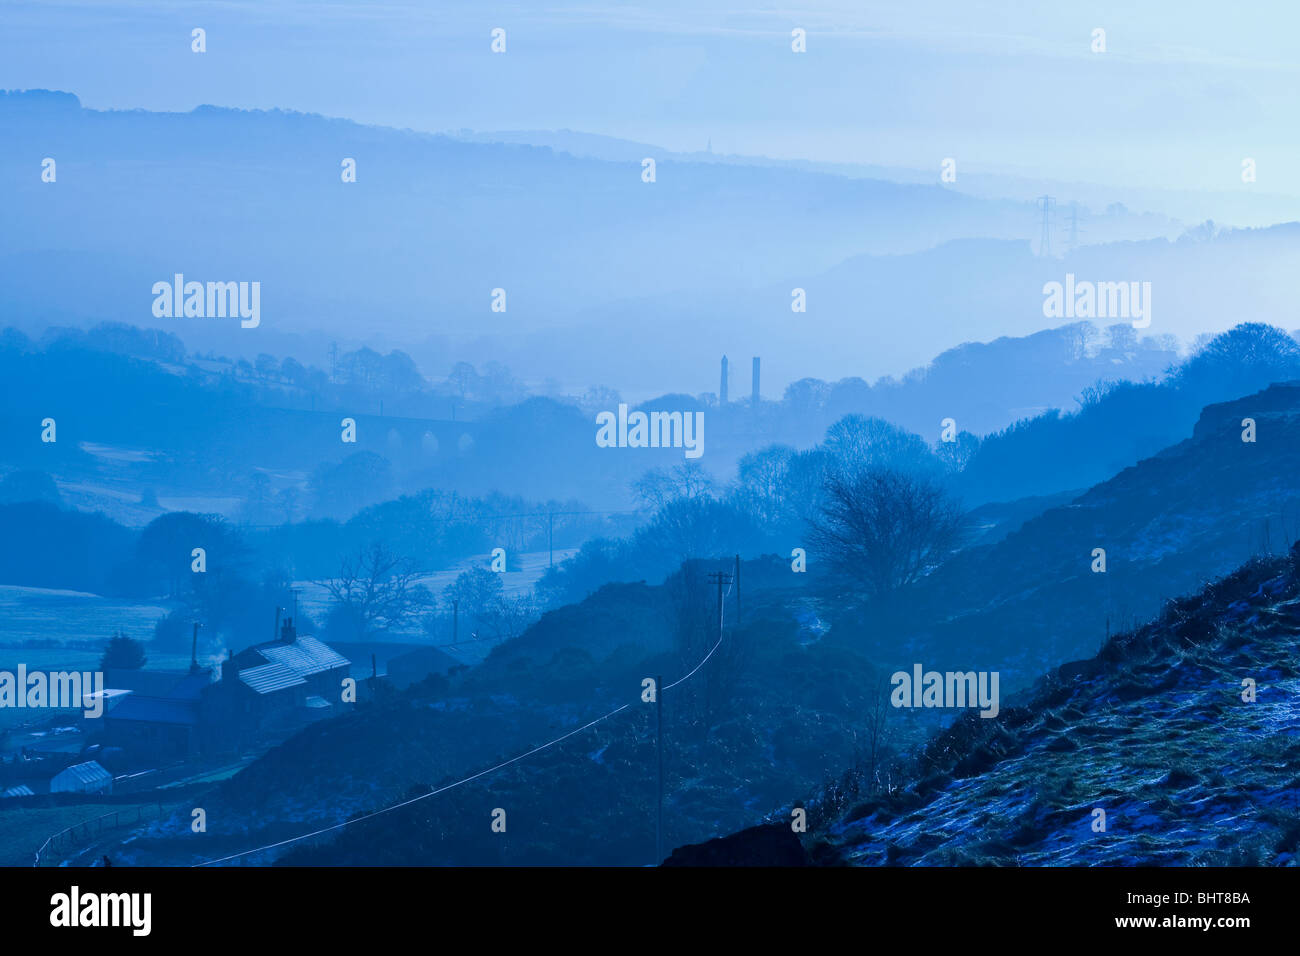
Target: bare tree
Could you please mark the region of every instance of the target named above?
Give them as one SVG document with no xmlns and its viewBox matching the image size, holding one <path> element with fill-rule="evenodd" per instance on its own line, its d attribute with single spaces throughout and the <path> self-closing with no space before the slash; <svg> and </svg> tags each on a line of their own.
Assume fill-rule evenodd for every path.
<svg viewBox="0 0 1300 956">
<path fill-rule="evenodd" d="M 837 463 L 839 470 L 850 472 L 866 471 L 884 467 L 904 467 L 920 472 L 936 470 L 931 450 L 922 438 L 883 419 L 855 414 L 850 414 L 835 422 L 827 431 L 823 447 Z"/>
<path fill-rule="evenodd" d="M 641 505 L 648 510 L 657 511 L 672 502 L 681 499 L 693 499 L 710 496 L 714 488 L 713 478 L 697 460 L 689 460 L 670 468 L 657 468 L 649 470 L 632 483 L 632 491 Z"/>
<path fill-rule="evenodd" d="M 959 473 L 965 470 L 978 452 L 980 442 L 978 438 L 969 432 L 963 430 L 957 434 L 955 441 L 940 441 L 936 447 L 935 454 L 949 473 Z"/>
<path fill-rule="evenodd" d="M 788 446 L 772 445 L 743 455 L 738 464 L 738 475 L 732 492 L 738 503 L 762 522 L 772 524 L 784 518 L 790 491 L 789 471 L 796 452 Z"/>
<path fill-rule="evenodd" d="M 826 500 L 819 517 L 813 520 L 811 541 L 831 570 L 845 577 L 872 599 L 886 601 L 921 577 L 929 567 L 942 561 L 959 541 L 965 520 L 958 504 L 933 480 L 888 468 L 874 468 L 854 473 L 833 470 L 826 479 Z"/>
<path fill-rule="evenodd" d="M 538 604 L 531 593 L 507 595 L 499 575 L 479 566 L 460 574 L 444 593 L 442 599 L 443 614 L 431 614 L 424 622 L 427 631 L 434 634 L 447 623 L 454 607 L 464 632 L 482 639 L 508 640 L 521 635 L 538 617 Z"/>
<path fill-rule="evenodd" d="M 514 639 L 522 634 L 539 617 L 536 599 L 529 593 L 510 596 L 500 598 L 488 622 L 489 627 L 497 639 L 502 641 Z"/>
<path fill-rule="evenodd" d="M 637 531 L 637 543 L 644 546 L 646 554 L 655 553 L 671 564 L 715 556 L 749 531 L 745 517 L 727 504 L 711 497 L 676 498 L 661 508 L 650 522 Z"/>
<path fill-rule="evenodd" d="M 343 559 L 338 577 L 321 583 L 333 597 L 335 605 L 331 612 L 332 620 L 354 632 L 357 637 L 367 639 L 405 625 L 430 603 L 430 595 L 426 588 L 415 584 L 416 573 L 407 560 L 391 552 L 381 543 L 377 542 Z"/>
</svg>

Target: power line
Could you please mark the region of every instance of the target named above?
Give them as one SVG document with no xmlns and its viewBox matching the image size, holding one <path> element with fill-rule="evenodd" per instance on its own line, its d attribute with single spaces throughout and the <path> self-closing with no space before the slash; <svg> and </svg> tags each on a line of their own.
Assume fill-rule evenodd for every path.
<svg viewBox="0 0 1300 956">
<path fill-rule="evenodd" d="M 721 639 L 714 646 L 696 666 L 687 674 L 683 677 L 672 683 L 660 688 L 661 691 L 673 688 L 691 678 L 711 657 L 721 644 Z"/>
<path fill-rule="evenodd" d="M 626 710 L 632 705 L 626 703 L 556 738 L 491 767 L 416 797 L 331 826 L 322 828 L 303 835 L 193 865 L 199 867 L 217 864 L 288 845 L 338 830 L 346 827 L 425 800 L 485 776 L 549 748 Z M 706 663 L 721 644 L 721 637 L 711 650 L 688 674 L 669 685 L 658 689 L 656 696 L 663 691 L 679 685 L 694 675 Z"/>
<path fill-rule="evenodd" d="M 550 747 L 607 719 L 628 708 L 631 704 L 624 704 L 614 710 L 591 721 L 557 738 L 487 769 L 422 795 L 341 823 L 286 840 L 194 865 L 198 867 L 224 862 L 241 857 L 294 843 L 343 828 L 413 804 L 437 795 L 489 774 Z"/>
<path fill-rule="evenodd" d="M 684 682 L 694 675 L 712 656 L 722 643 L 721 628 L 723 617 L 721 607 L 725 605 L 725 599 L 720 605 L 719 621 L 720 625 L 720 635 L 718 640 L 715 644 L 705 656 L 688 674 L 669 685 L 660 689 L 660 691 L 670 689 Z M 729 586 L 724 597 L 729 596 L 731 592 L 731 586 Z M 731 576 L 724 575 L 727 579 Z"/>
</svg>

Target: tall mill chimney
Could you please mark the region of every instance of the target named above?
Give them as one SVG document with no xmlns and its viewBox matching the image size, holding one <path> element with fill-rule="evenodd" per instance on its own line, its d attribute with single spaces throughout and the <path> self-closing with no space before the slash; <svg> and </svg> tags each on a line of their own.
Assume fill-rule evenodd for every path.
<svg viewBox="0 0 1300 956">
<path fill-rule="evenodd" d="M 752 366 L 752 391 L 751 404 L 756 408 L 760 401 L 760 358 L 754 356 Z"/>
<path fill-rule="evenodd" d="M 729 365 L 727 357 L 724 355 L 721 360 L 721 373 L 719 395 L 719 405 L 725 405 L 728 400 L 728 367 Z"/>
<path fill-rule="evenodd" d="M 192 648 L 190 672 L 195 673 L 199 670 L 199 666 L 197 662 L 197 637 L 200 626 L 199 622 L 194 622 L 192 636 Z"/>
</svg>

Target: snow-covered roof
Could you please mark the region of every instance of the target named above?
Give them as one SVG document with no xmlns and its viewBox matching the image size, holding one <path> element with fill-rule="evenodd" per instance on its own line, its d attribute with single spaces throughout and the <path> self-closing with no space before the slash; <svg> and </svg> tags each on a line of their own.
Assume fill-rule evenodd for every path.
<svg viewBox="0 0 1300 956">
<path fill-rule="evenodd" d="M 305 677 L 333 669 L 350 666 L 350 662 L 327 645 L 313 637 L 301 636 L 291 643 L 270 643 L 258 646 L 257 651 L 270 662 L 284 665 L 300 676 Z"/>
<path fill-rule="evenodd" d="M 292 669 L 280 663 L 270 663 L 260 666 L 242 669 L 238 673 L 239 680 L 258 694 L 265 694 L 305 684 L 305 680 Z"/>
<path fill-rule="evenodd" d="M 87 761 L 87 762 L 71 765 L 57 775 L 56 779 L 69 774 L 80 783 L 89 784 L 97 784 L 112 780 L 112 775 L 96 761 Z"/>
</svg>

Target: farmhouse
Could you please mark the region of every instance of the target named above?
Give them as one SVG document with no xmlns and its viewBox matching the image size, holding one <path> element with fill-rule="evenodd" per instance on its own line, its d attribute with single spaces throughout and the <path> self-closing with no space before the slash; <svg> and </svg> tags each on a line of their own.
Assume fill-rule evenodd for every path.
<svg viewBox="0 0 1300 956">
<path fill-rule="evenodd" d="M 220 681 L 205 689 L 200 708 L 201 731 L 205 748 L 220 751 L 241 750 L 265 734 L 290 731 L 303 724 L 335 714 L 342 703 L 343 679 L 349 676 L 352 663 L 319 639 L 297 635 L 292 618 L 284 621 L 279 640 L 254 645 L 222 661 Z"/>
<path fill-rule="evenodd" d="M 214 681 L 214 670 L 201 667 L 193 655 L 189 671 L 109 670 L 105 679 L 107 705 L 102 720 L 85 720 L 87 731 L 103 728 L 105 746 L 119 747 L 135 762 L 174 762 L 205 753 L 240 752 L 252 744 L 285 734 L 308 722 L 334 714 L 342 702 L 342 680 L 349 675 L 351 663 L 320 640 L 297 635 L 292 618 L 284 621 L 279 639 L 251 646 L 221 662 L 220 679 Z"/>
<path fill-rule="evenodd" d="M 122 694 L 112 699 L 103 718 L 106 745 L 119 747 L 129 755 L 150 760 L 176 760 L 192 756 L 201 748 L 200 731 L 200 708 L 203 690 L 212 684 L 212 673 L 192 662 L 190 671 L 109 670 L 105 676 L 106 694 Z"/>
</svg>

